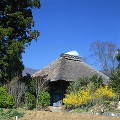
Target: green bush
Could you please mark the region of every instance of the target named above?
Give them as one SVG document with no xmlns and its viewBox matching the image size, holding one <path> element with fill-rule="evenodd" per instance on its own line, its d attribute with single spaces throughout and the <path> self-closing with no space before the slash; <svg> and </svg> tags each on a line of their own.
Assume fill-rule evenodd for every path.
<svg viewBox="0 0 120 120">
<path fill-rule="evenodd" d="M 102 76 L 98 77 L 96 74 L 91 77 L 90 78 L 86 77 L 82 77 L 75 81 L 70 83 L 70 84 L 66 90 L 66 93 L 69 94 L 72 92 L 76 93 L 78 91 L 81 89 L 86 89 L 88 85 L 91 86 L 92 90 L 91 88 L 92 92 L 93 92 L 101 86 L 103 86 L 103 80 Z"/>
<path fill-rule="evenodd" d="M 15 103 L 13 96 L 9 95 L 6 90 L 5 87 L 0 87 L 0 107 L 3 108 L 12 108 Z"/>
<path fill-rule="evenodd" d="M 114 92 L 119 93 L 120 93 L 120 70 L 117 70 L 115 73 L 111 74 L 109 84 L 108 82 L 110 88 L 111 87 L 112 87 L 114 91 Z"/>
<path fill-rule="evenodd" d="M 84 77 L 80 78 L 77 80 L 73 82 L 72 81 L 68 87 L 67 86 L 66 93 L 69 94 L 72 92 L 76 93 L 78 91 L 81 89 L 86 89 L 87 87 L 88 82 L 89 84 L 89 78 L 87 77 Z"/>
<path fill-rule="evenodd" d="M 39 104 L 40 106 L 45 107 L 49 105 L 50 105 L 50 94 L 47 92 L 41 92 L 39 98 Z"/>
<path fill-rule="evenodd" d="M 34 95 L 30 93 L 25 93 L 25 99 L 27 104 L 27 108 L 30 109 L 31 109 L 35 108 L 36 104 L 36 99 Z"/>
</svg>

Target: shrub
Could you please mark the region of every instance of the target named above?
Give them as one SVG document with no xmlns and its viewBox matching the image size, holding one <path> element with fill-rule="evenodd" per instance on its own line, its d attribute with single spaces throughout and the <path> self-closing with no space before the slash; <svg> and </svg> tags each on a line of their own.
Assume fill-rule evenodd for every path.
<svg viewBox="0 0 120 120">
<path fill-rule="evenodd" d="M 94 94 L 95 94 L 95 99 L 98 98 L 98 99 L 107 100 L 112 100 L 115 96 L 115 92 L 114 94 L 111 87 L 109 90 L 108 85 L 104 86 L 106 87 L 101 87 L 96 90 Z"/>
<path fill-rule="evenodd" d="M 0 107 L 3 108 L 12 108 L 15 103 L 13 96 L 9 95 L 6 90 L 5 87 L 4 85 L 4 87 L 0 87 Z"/>
<path fill-rule="evenodd" d="M 101 86 L 103 86 L 103 80 L 102 76 L 98 77 L 96 74 L 91 77 L 90 78 L 86 77 L 79 78 L 79 79 L 73 82 L 71 82 L 66 91 L 68 95 L 69 94 L 72 92 L 76 93 L 78 91 L 82 89 L 86 89 L 89 83 L 90 85 L 92 82 L 93 89 L 94 87 L 93 91 L 94 91 L 100 87 Z"/>
<path fill-rule="evenodd" d="M 66 94 L 64 100 L 63 98 L 63 103 L 68 107 L 72 107 L 73 108 L 78 107 L 82 105 L 86 105 L 92 98 L 92 96 L 90 94 L 89 88 L 85 89 L 86 90 L 82 89 L 84 90 L 79 90 L 79 91 L 75 93 L 71 92 L 70 94 Z"/>
<path fill-rule="evenodd" d="M 65 98 L 63 99 L 63 103 L 68 107 L 75 107 L 77 103 L 77 97 L 75 93 L 71 92 L 70 94 L 65 94 Z"/>
<path fill-rule="evenodd" d="M 27 104 L 27 108 L 30 109 L 31 109 L 35 108 L 36 104 L 36 101 L 35 96 L 30 93 L 25 93 L 25 99 Z"/>
<path fill-rule="evenodd" d="M 102 76 L 98 77 L 96 74 L 94 75 L 90 78 L 89 77 L 90 83 L 92 82 L 97 90 L 100 86 L 103 86 L 103 80 Z"/>
<path fill-rule="evenodd" d="M 40 92 L 39 101 L 39 105 L 43 107 L 45 107 L 49 105 L 50 105 L 50 94 L 47 92 Z"/>
<path fill-rule="evenodd" d="M 74 108 L 77 107 L 84 106 L 88 105 L 93 106 L 93 102 L 91 101 L 101 101 L 101 102 L 105 100 L 111 100 L 115 97 L 115 93 L 113 93 L 112 88 L 108 89 L 108 85 L 104 86 L 106 87 L 101 87 L 96 90 L 94 91 L 96 92 L 92 92 L 92 94 L 90 89 L 92 88 L 87 87 L 87 89 L 83 90 L 85 89 L 77 91 L 76 93 L 72 92 L 69 94 L 65 94 L 65 98 L 63 99 L 63 103 L 68 107 Z"/>
<path fill-rule="evenodd" d="M 66 90 L 66 93 L 69 94 L 72 92 L 74 92 L 74 93 L 82 89 L 88 88 L 87 87 L 88 82 L 89 84 L 89 78 L 87 77 L 82 77 L 84 78 L 79 78 L 79 79 L 75 81 L 70 83 L 70 84 Z"/>
</svg>

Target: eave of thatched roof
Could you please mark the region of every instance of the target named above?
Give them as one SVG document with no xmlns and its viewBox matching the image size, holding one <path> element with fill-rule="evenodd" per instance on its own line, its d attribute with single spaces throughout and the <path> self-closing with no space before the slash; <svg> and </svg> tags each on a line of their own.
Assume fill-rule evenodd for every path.
<svg viewBox="0 0 120 120">
<path fill-rule="evenodd" d="M 33 73 L 32 77 L 42 76 L 47 74 L 48 75 L 47 78 L 48 79 L 51 81 L 63 80 L 68 81 L 74 81 L 81 77 L 91 77 L 95 74 L 99 75 L 97 76 L 102 76 L 104 80 L 105 85 L 106 84 L 108 80 L 109 82 L 109 77 L 108 77 L 102 73 L 83 62 L 81 61 L 80 57 L 71 55 L 61 54 L 61 56 L 57 59 L 45 67 L 34 74 Z"/>
</svg>

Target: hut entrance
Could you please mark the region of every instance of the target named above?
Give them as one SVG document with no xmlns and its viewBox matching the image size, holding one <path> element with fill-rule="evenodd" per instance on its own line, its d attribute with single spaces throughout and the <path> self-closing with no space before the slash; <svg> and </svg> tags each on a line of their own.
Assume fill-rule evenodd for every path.
<svg viewBox="0 0 120 120">
<path fill-rule="evenodd" d="M 51 101 L 51 105 L 54 106 L 60 106 L 64 103 L 62 101 L 64 97 L 65 92 L 66 94 L 66 89 L 69 84 L 69 82 L 61 80 L 59 81 L 55 81 L 50 83 L 50 87 Z"/>
<path fill-rule="evenodd" d="M 59 90 L 55 90 L 53 93 L 53 106 L 61 106 L 62 104 L 62 100 L 63 96 L 62 89 L 57 89 Z"/>
</svg>

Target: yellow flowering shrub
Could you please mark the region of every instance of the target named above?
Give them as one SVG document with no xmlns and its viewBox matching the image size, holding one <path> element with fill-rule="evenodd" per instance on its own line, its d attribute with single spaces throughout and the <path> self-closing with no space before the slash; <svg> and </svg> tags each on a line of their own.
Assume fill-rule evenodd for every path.
<svg viewBox="0 0 120 120">
<path fill-rule="evenodd" d="M 96 90 L 94 94 L 95 94 L 95 98 L 102 98 L 104 100 L 110 100 L 114 98 L 115 97 L 115 93 L 113 93 L 112 88 L 108 89 L 108 85 L 104 86 L 106 87 L 101 87 Z"/>
<path fill-rule="evenodd" d="M 111 90 L 113 89 L 111 87 L 109 90 L 108 85 L 104 86 L 106 87 L 101 87 L 97 89 L 94 93 L 90 93 L 90 89 L 88 86 L 88 88 L 84 90 L 85 89 L 77 91 L 76 93 L 72 92 L 69 94 L 65 94 L 65 98 L 63 99 L 63 103 L 68 107 L 78 107 L 82 105 L 86 105 L 89 101 L 93 99 L 94 100 L 111 100 L 115 97 L 115 93 Z"/>
<path fill-rule="evenodd" d="M 75 93 L 71 92 L 70 94 L 65 94 L 65 98 L 63 99 L 63 103 L 65 103 L 68 107 L 73 106 L 75 106 L 77 103 L 77 98 L 76 100 L 77 97 Z"/>
<path fill-rule="evenodd" d="M 75 93 L 71 92 L 70 94 L 65 94 L 65 99 L 64 97 L 63 102 L 67 107 L 72 107 L 70 106 L 75 107 L 82 105 L 83 104 L 87 104 L 88 101 L 92 99 L 92 96 L 90 94 L 89 88 L 85 89 L 87 90 L 81 90 Z"/>
</svg>

